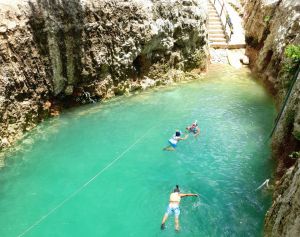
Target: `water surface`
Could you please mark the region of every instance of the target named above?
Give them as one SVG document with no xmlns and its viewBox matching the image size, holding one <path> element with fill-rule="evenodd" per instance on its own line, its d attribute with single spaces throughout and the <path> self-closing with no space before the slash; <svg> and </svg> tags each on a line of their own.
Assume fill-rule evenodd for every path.
<svg viewBox="0 0 300 237">
<path fill-rule="evenodd" d="M 11 153 L 0 173 L 0 237 L 6 237 L 22 235 L 35 237 L 84 236 L 189 236 L 261 236 L 264 215 L 270 204 L 270 193 L 254 191 L 272 172 L 272 162 L 269 158 L 269 147 L 265 142 L 271 129 L 275 113 L 272 101 L 262 88 L 254 81 L 246 70 L 237 71 L 228 67 L 213 70 L 202 80 L 177 85 L 148 91 L 136 96 L 118 98 L 106 103 L 86 106 L 68 111 L 60 116 L 44 123 L 32 132 L 16 147 L 17 151 Z M 167 206 L 169 194 L 176 183 L 180 185 L 182 192 L 192 192 L 201 194 L 200 198 L 191 197 L 182 199 L 180 220 L 181 232 L 176 234 L 174 230 L 173 216 L 168 219 L 166 230 L 160 231 L 160 223 Z M 196 118 L 199 122 L 202 134 L 196 139 L 191 136 L 185 141 L 180 142 L 176 152 L 167 152 L 162 150 L 175 129 L 183 129 Z"/>
</svg>

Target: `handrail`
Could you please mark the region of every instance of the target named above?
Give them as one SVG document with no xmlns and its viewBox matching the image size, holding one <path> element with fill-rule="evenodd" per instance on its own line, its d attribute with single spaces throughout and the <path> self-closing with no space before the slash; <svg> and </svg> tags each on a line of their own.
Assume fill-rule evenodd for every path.
<svg viewBox="0 0 300 237">
<path fill-rule="evenodd" d="M 230 41 L 232 34 L 232 30 L 233 26 L 225 4 L 224 0 L 210 0 L 211 2 L 213 1 L 213 5 L 214 5 L 217 12 L 219 16 L 224 27 L 225 35 L 226 35 L 227 43 Z M 217 2 L 220 5 L 218 6 L 217 7 Z"/>
</svg>

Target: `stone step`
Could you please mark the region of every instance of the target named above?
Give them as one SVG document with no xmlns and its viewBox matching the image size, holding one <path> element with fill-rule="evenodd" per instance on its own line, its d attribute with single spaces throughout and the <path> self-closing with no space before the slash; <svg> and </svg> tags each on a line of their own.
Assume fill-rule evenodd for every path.
<svg viewBox="0 0 300 237">
<path fill-rule="evenodd" d="M 213 48 L 224 48 L 222 49 L 228 48 L 228 47 L 227 43 L 219 42 L 215 42 L 217 43 L 209 43 L 209 46 Z"/>
<path fill-rule="evenodd" d="M 235 49 L 246 48 L 246 44 L 240 43 L 235 44 L 237 43 L 230 43 L 229 45 L 228 43 L 228 48 L 231 49 Z"/>
<path fill-rule="evenodd" d="M 217 23 L 222 24 L 220 19 L 218 18 L 212 18 L 214 19 L 209 18 L 209 23 Z"/>
<path fill-rule="evenodd" d="M 213 25 L 218 24 L 222 25 L 221 21 L 220 20 L 218 21 L 213 20 L 215 21 L 210 21 L 209 19 L 208 23 L 211 24 L 215 24 Z"/>
<path fill-rule="evenodd" d="M 225 34 L 224 33 L 218 34 L 214 34 L 208 33 L 208 36 L 211 37 L 224 38 L 225 38 Z"/>
<path fill-rule="evenodd" d="M 222 22 L 209 22 L 208 24 L 209 28 L 211 26 L 213 27 L 218 26 L 222 26 L 220 27 L 224 26 L 220 23 Z"/>
<path fill-rule="evenodd" d="M 208 28 L 209 30 L 213 30 L 211 29 L 218 30 L 223 30 L 222 25 L 210 25 L 209 23 Z"/>
<path fill-rule="evenodd" d="M 208 36 L 209 34 L 209 38 L 214 38 L 212 37 L 219 38 L 225 38 L 225 34 L 224 33 L 220 34 L 209 33 Z"/>
<path fill-rule="evenodd" d="M 211 17 L 218 17 L 220 16 L 216 13 L 211 14 L 213 13 L 209 14 L 208 16 Z"/>
<path fill-rule="evenodd" d="M 219 16 L 210 16 L 209 14 L 209 20 L 220 20 Z"/>
<path fill-rule="evenodd" d="M 226 39 L 224 38 L 213 38 L 209 37 L 209 41 L 216 42 L 226 42 Z"/>
<path fill-rule="evenodd" d="M 212 39 L 216 38 L 217 39 L 222 39 L 222 38 L 226 39 L 225 36 L 225 34 L 217 34 L 219 35 L 208 34 L 208 38 Z"/>
<path fill-rule="evenodd" d="M 220 24 L 208 24 L 208 29 L 223 29 L 222 25 Z"/>
<path fill-rule="evenodd" d="M 224 33 L 223 29 L 219 30 L 220 29 L 209 29 L 208 32 L 210 34 L 224 34 Z"/>
<path fill-rule="evenodd" d="M 208 33 L 208 39 L 213 42 L 218 41 L 216 42 L 221 42 L 226 41 L 225 35 L 220 35 L 214 36 L 216 35 L 209 35 Z"/>
</svg>

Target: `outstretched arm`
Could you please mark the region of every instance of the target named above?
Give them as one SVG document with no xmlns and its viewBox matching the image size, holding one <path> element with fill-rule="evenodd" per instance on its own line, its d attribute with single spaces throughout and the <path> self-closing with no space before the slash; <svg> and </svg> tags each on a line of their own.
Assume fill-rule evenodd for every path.
<svg viewBox="0 0 300 237">
<path fill-rule="evenodd" d="M 186 193 L 188 194 L 180 193 L 179 196 L 181 197 L 194 196 L 200 196 L 198 194 Z"/>
<path fill-rule="evenodd" d="M 186 134 L 185 137 L 181 138 L 181 137 L 177 140 L 186 140 L 188 138 L 188 134 Z"/>
</svg>

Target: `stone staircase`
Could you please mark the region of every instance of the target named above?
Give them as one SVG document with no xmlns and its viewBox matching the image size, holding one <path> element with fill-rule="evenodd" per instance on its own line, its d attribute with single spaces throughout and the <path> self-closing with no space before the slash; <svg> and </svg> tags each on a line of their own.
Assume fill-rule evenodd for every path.
<svg viewBox="0 0 300 237">
<path fill-rule="evenodd" d="M 208 15 L 209 13 L 208 22 L 208 32 L 209 46 L 213 48 L 226 48 L 228 47 L 223 27 L 219 16 L 213 4 L 208 0 Z"/>
</svg>

